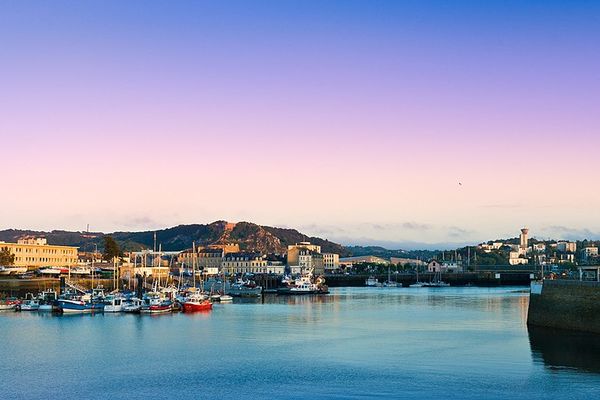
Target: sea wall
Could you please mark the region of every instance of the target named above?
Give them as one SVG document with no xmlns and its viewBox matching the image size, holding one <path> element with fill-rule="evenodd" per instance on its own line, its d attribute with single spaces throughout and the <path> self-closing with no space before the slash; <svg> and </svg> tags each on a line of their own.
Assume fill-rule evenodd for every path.
<svg viewBox="0 0 600 400">
<path fill-rule="evenodd" d="M 528 313 L 528 325 L 535 326 L 574 330 L 587 332 L 600 333 L 600 282 L 587 282 L 564 280 L 545 280 L 540 294 L 531 294 Z"/>
</svg>

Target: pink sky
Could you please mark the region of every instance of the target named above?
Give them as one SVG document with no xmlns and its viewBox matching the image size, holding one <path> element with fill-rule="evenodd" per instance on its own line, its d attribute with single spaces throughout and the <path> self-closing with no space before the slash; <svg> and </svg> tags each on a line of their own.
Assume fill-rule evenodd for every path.
<svg viewBox="0 0 600 400">
<path fill-rule="evenodd" d="M 381 14 L 370 9 L 322 10 L 317 2 L 291 15 L 285 7 L 246 10 L 233 16 L 217 6 L 203 12 L 181 5 L 167 16 L 155 8 L 138 20 L 133 9 L 114 14 L 107 10 L 32 9 L 7 6 L 0 23 L 0 45 L 4 54 L 1 72 L 0 123 L 3 152 L 0 166 L 12 188 L 1 195 L 0 228 L 84 229 L 88 222 L 94 230 L 143 230 L 222 219 L 292 227 L 345 242 L 436 243 L 477 241 L 517 235 L 519 227 L 529 225 L 534 236 L 579 237 L 600 233 L 600 222 L 596 216 L 600 197 L 595 177 L 598 166 L 600 83 L 595 37 L 599 29 L 585 10 L 568 14 L 558 6 L 520 20 L 522 10 L 483 8 L 462 13 L 457 21 L 443 10 L 404 9 L 396 5 Z M 428 19 L 410 18 L 426 12 Z"/>
</svg>

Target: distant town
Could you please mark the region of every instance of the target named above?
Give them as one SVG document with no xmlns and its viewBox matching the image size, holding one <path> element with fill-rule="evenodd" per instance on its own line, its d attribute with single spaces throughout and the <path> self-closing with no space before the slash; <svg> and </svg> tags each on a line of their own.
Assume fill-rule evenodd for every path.
<svg viewBox="0 0 600 400">
<path fill-rule="evenodd" d="M 32 235 L 21 236 L 14 242 L 0 241 L 0 274 L 26 277 L 34 274 L 51 276 L 63 274 L 86 275 L 92 273 L 92 268 L 110 270 L 117 267 L 121 274 L 128 276 L 140 275 L 149 276 L 167 275 L 174 270 L 186 274 L 198 271 L 209 276 L 224 274 L 233 275 L 242 273 L 259 274 L 299 274 L 310 269 L 315 275 L 383 272 L 390 266 L 395 272 L 419 269 L 424 272 L 461 273 L 484 267 L 500 266 L 507 270 L 514 270 L 545 268 L 555 271 L 573 269 L 578 266 L 599 264 L 598 242 L 593 241 L 539 240 L 531 237 L 528 228 L 521 229 L 518 237 L 504 240 L 490 241 L 449 251 L 429 252 L 429 257 L 399 256 L 384 257 L 373 254 L 346 256 L 323 249 L 333 245 L 329 241 L 323 245 L 304 240 L 281 246 L 281 239 L 275 247 L 275 251 L 259 251 L 268 247 L 256 241 L 250 243 L 238 240 L 230 234 L 236 229 L 236 224 L 226 223 L 218 240 L 213 243 L 201 244 L 192 241 L 191 246 L 179 251 L 163 250 L 160 235 L 154 234 L 152 238 L 152 247 L 131 251 L 122 250 L 128 243 L 116 241 L 111 235 L 104 235 L 99 244 L 95 242 L 93 250 L 55 243 L 48 243 L 47 237 Z M 96 239 L 97 235 L 84 232 L 80 234 L 84 239 Z M 265 234 L 264 238 L 257 234 L 264 241 L 275 240 Z"/>
</svg>

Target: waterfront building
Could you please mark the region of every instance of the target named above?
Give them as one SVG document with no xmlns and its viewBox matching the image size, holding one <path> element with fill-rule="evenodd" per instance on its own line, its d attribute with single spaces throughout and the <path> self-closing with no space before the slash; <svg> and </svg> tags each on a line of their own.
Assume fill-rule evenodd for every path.
<svg viewBox="0 0 600 400">
<path fill-rule="evenodd" d="M 434 273 L 438 272 L 442 272 L 442 267 L 443 269 L 442 263 L 436 260 L 433 260 L 428 263 L 427 268 L 428 272 Z"/>
<path fill-rule="evenodd" d="M 319 252 L 307 249 L 302 249 L 299 251 L 298 262 L 297 268 L 298 266 L 301 272 L 305 271 L 312 270 L 314 275 L 316 276 L 324 274 L 324 256 Z M 297 266 L 292 266 L 293 268 Z"/>
<path fill-rule="evenodd" d="M 386 265 L 390 265 L 390 261 L 387 260 L 380 257 L 369 255 L 364 256 L 344 257 L 339 260 L 340 264 L 350 267 L 355 264 L 366 263 Z"/>
<path fill-rule="evenodd" d="M 0 249 L 7 248 L 14 256 L 14 267 L 25 267 L 35 269 L 42 267 L 67 267 L 77 265 L 78 261 L 78 247 L 53 245 L 48 244 L 46 238 L 26 236 L 17 240 L 17 243 L 12 243 L 0 241 Z"/>
<path fill-rule="evenodd" d="M 221 268 L 223 272 L 232 275 L 238 273 L 268 273 L 267 261 L 265 256 L 255 253 L 240 252 L 236 253 L 229 253 L 225 255 L 221 264 Z"/>
<path fill-rule="evenodd" d="M 312 244 L 309 242 L 301 242 L 293 245 L 288 245 L 287 254 L 287 262 L 289 266 L 299 266 L 299 254 L 301 250 L 310 250 L 321 254 L 321 246 Z"/>
<path fill-rule="evenodd" d="M 281 275 L 285 274 L 285 264 L 283 261 L 267 260 L 267 273 Z"/>
<path fill-rule="evenodd" d="M 339 259 L 339 255 L 334 253 L 323 253 L 323 258 L 324 270 L 327 271 L 334 271 L 339 269 L 340 264 Z"/>
<path fill-rule="evenodd" d="M 406 258 L 391 257 L 390 260 L 391 264 L 403 266 L 407 264 L 413 266 L 422 266 L 427 265 L 427 263 L 421 260 L 416 259 Z"/>
</svg>

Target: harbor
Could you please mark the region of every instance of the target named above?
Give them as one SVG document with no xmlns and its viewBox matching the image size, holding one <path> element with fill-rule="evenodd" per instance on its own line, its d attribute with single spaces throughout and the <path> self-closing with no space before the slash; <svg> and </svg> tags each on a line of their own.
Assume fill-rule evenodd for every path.
<svg viewBox="0 0 600 400">
<path fill-rule="evenodd" d="M 126 397 L 133 400 L 150 398 L 158 391 L 174 398 L 190 398 L 199 393 L 208 398 L 234 397 L 241 399 L 267 397 L 269 393 L 286 393 L 285 398 L 377 397 L 382 398 L 401 397 L 407 399 L 440 398 L 480 399 L 483 392 L 490 399 L 538 399 L 554 396 L 569 398 L 591 398 L 600 384 L 599 354 L 592 347 L 581 344 L 590 337 L 566 340 L 569 352 L 556 350 L 556 344 L 571 336 L 528 329 L 526 321 L 529 294 L 520 287 L 453 287 L 438 289 L 352 287 L 332 288 L 327 296 L 265 296 L 264 302 L 259 299 L 234 299 L 233 303 L 215 303 L 211 312 L 174 313 L 152 316 L 118 313 L 78 314 L 0 313 L 0 330 L 13 340 L 0 348 L 0 355 L 5 362 L 0 365 L 2 376 L 29 377 L 0 381 L 0 390 L 6 398 L 15 398 L 26 389 L 29 399 L 61 397 L 94 399 Z M 74 366 L 87 373 L 58 373 L 73 370 Z"/>
</svg>

